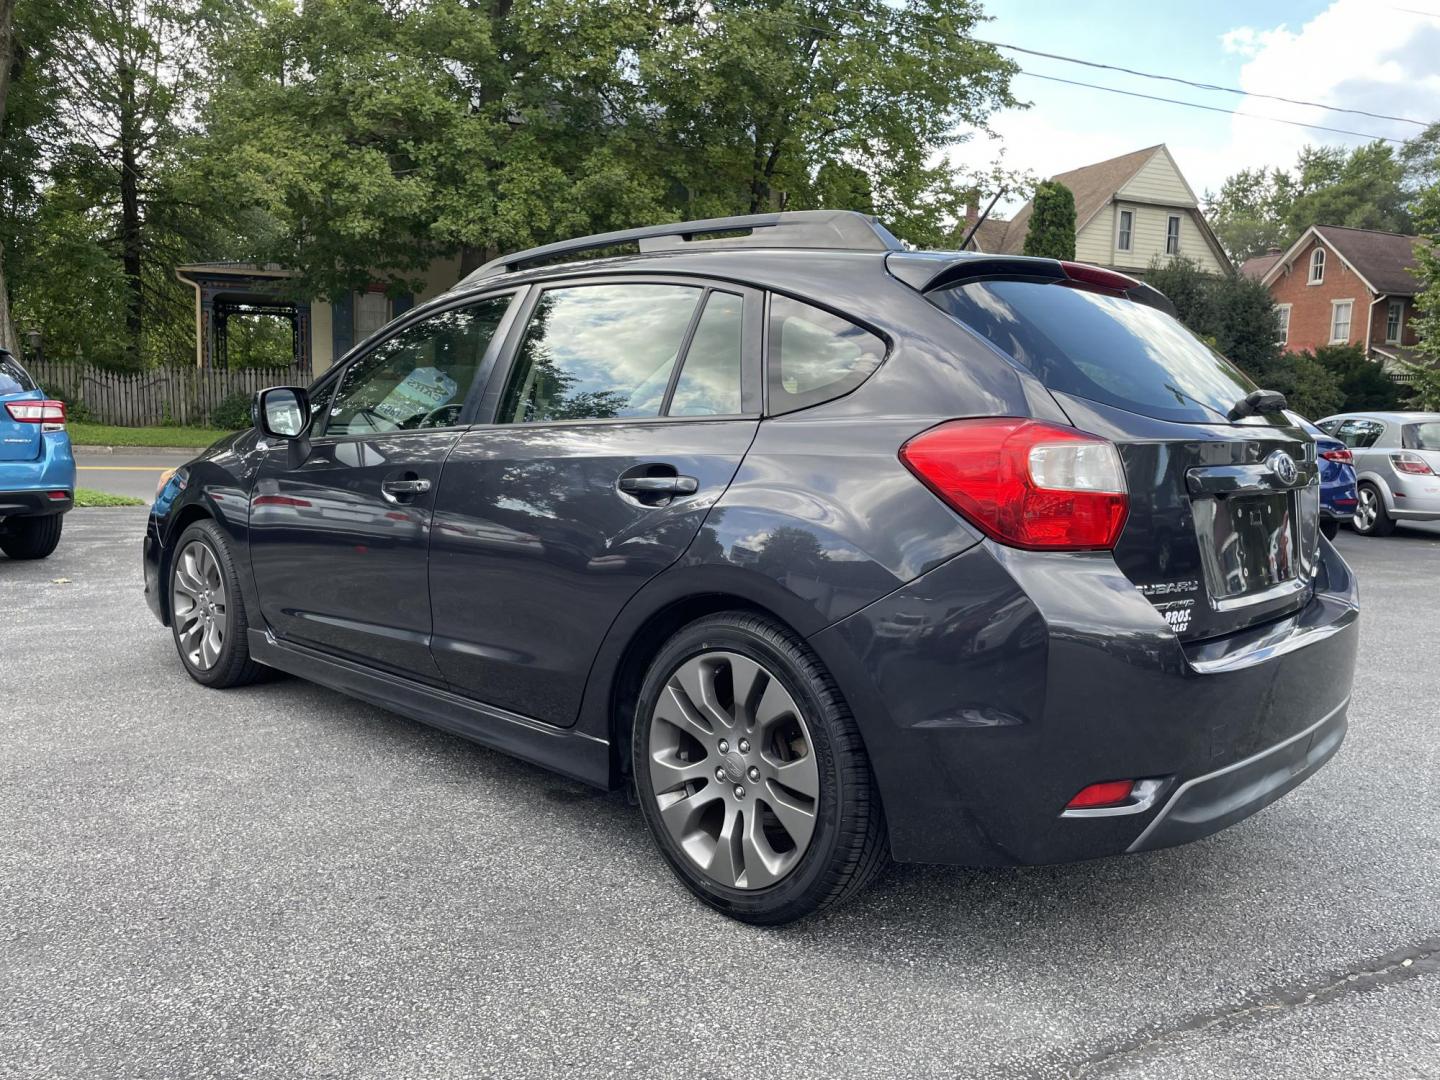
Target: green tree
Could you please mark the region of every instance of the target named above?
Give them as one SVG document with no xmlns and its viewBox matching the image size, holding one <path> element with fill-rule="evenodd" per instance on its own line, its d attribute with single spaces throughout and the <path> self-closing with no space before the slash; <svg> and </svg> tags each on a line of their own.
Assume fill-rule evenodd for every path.
<svg viewBox="0 0 1440 1080">
<path fill-rule="evenodd" d="M 1051 180 L 1038 183 L 1032 198 L 1032 210 L 1023 246 L 1023 255 L 1070 260 L 1075 259 L 1076 215 L 1074 197 L 1070 189 L 1061 183 Z"/>
<path fill-rule="evenodd" d="M 1278 325 L 1274 303 L 1268 291 L 1256 281 L 1239 274 L 1216 275 L 1205 272 L 1191 259 L 1177 257 L 1155 259 L 1146 271 L 1145 280 L 1166 295 L 1175 306 L 1180 320 L 1253 378 L 1261 382 L 1280 356 Z"/>
<path fill-rule="evenodd" d="M 1416 217 L 1421 239 L 1416 246 L 1417 274 L 1422 288 L 1415 298 L 1417 315 L 1411 321 L 1418 336 L 1423 363 L 1417 366 L 1418 381 L 1413 386 L 1414 403 L 1421 408 L 1440 408 L 1440 150 L 1432 146 L 1431 172 L 1436 178 L 1419 192 L 1416 203 Z M 1435 125 L 1429 131 L 1440 131 L 1440 125 Z"/>
<path fill-rule="evenodd" d="M 1300 151 L 1293 169 L 1245 169 L 1225 179 L 1218 194 L 1207 194 L 1205 202 L 1206 217 L 1230 256 L 1238 262 L 1274 247 L 1285 248 L 1311 225 L 1324 224 L 1406 233 L 1411 227 L 1409 165 L 1390 145 L 1378 141 L 1352 149 L 1330 146 L 1307 146 Z"/>
</svg>

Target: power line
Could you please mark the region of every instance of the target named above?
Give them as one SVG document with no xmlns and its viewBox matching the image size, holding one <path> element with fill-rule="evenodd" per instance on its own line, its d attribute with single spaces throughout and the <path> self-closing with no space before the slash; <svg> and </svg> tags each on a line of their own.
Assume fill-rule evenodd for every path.
<svg viewBox="0 0 1440 1080">
<path fill-rule="evenodd" d="M 1017 73 L 1032 78 L 1075 86 L 1084 87 L 1136 98 L 1184 106 L 1197 109 L 1225 114 L 1243 116 L 1253 119 L 1322 131 L 1405 145 L 1406 140 L 1274 117 L 1243 113 L 1238 110 L 1169 98 L 1053 76 L 1022 70 Z"/>
<path fill-rule="evenodd" d="M 1222 92 L 1276 101 L 1289 104 L 1324 109 L 1329 111 L 1409 124 L 1424 128 L 1431 126 L 1425 122 L 1405 117 L 1331 105 L 1196 81 L 1177 77 L 1145 72 L 1125 67 L 1040 51 L 1003 43 L 974 39 L 977 43 L 1044 58 L 1151 79 L 1186 85 L 1209 91 Z"/>
<path fill-rule="evenodd" d="M 1165 81 L 1206 90 L 1259 98 L 1290 104 L 1409 124 L 1424 128 L 1430 126 L 1427 122 L 1405 117 L 1291 98 L 1160 74 L 1054 53 L 1037 50 L 1011 44 L 977 38 L 966 38 L 953 31 L 945 31 L 919 24 L 911 20 L 908 24 L 909 29 L 927 32 L 940 32 L 955 39 L 1043 58 L 1160 81 Z M 897 22 L 906 17 L 907 12 L 889 11 L 888 17 Z M 867 13 L 854 9 L 842 7 L 838 9 L 863 18 Z M 1416 14 L 1433 14 L 1405 8 L 1396 8 Z"/>
<path fill-rule="evenodd" d="M 1403 146 L 1406 140 L 1362 132 L 1250 113 L 1243 113 L 1239 110 L 1187 101 L 1037 73 L 1019 68 L 1017 74 L 1037 79 L 1103 91 L 1124 96 L 1170 104 L 1229 115 L 1245 116 L 1250 119 L 1392 143 Z M 797 21 L 782 15 L 770 14 L 769 18 L 811 31 L 826 37 L 838 38 L 843 35 L 834 28 L 824 28 Z M 967 38 L 951 33 L 957 41 L 989 45 L 995 47 L 993 43 Z M 862 38 L 876 44 L 894 44 Z"/>
</svg>

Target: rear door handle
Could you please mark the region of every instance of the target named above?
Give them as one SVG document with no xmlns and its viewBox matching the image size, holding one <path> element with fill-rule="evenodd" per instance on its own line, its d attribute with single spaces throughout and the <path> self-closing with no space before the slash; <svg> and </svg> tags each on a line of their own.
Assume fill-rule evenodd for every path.
<svg viewBox="0 0 1440 1080">
<path fill-rule="evenodd" d="M 696 478 L 687 476 L 638 476 L 634 477 L 623 477 L 616 483 L 619 491 L 638 496 L 653 495 L 685 495 L 694 494 L 698 489 L 698 482 Z"/>
</svg>

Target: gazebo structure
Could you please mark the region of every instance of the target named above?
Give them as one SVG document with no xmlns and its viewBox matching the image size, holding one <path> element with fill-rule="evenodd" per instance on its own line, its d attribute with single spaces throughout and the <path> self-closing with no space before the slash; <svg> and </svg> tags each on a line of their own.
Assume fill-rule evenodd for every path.
<svg viewBox="0 0 1440 1080">
<path fill-rule="evenodd" d="M 307 371 L 312 369 L 311 306 L 309 301 L 296 300 L 288 285 L 294 273 L 277 265 L 223 262 L 182 265 L 176 268 L 177 279 L 195 289 L 196 366 L 224 369 L 228 366 L 228 325 L 231 318 L 256 315 L 278 316 L 289 320 L 292 330 L 294 367 Z"/>
</svg>

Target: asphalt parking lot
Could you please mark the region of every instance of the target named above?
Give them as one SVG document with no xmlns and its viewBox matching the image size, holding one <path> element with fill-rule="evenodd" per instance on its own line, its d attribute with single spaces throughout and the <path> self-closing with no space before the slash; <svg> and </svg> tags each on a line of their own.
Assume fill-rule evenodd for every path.
<svg viewBox="0 0 1440 1080">
<path fill-rule="evenodd" d="M 1363 644 L 1348 741 L 1328 768 L 1281 802 L 1226 833 L 1184 848 L 1069 867 L 992 871 L 894 866 L 869 893 L 841 911 L 781 930 L 748 929 L 701 908 L 671 879 L 628 803 L 295 679 L 219 694 L 191 683 L 141 599 L 138 541 L 143 510 L 75 511 L 56 556 L 42 563 L 0 563 L 0 1077 L 225 1077 L 818 1077 L 1440 1077 L 1440 530 L 1406 530 L 1387 540 L 1340 539 L 1363 584 Z"/>
</svg>

